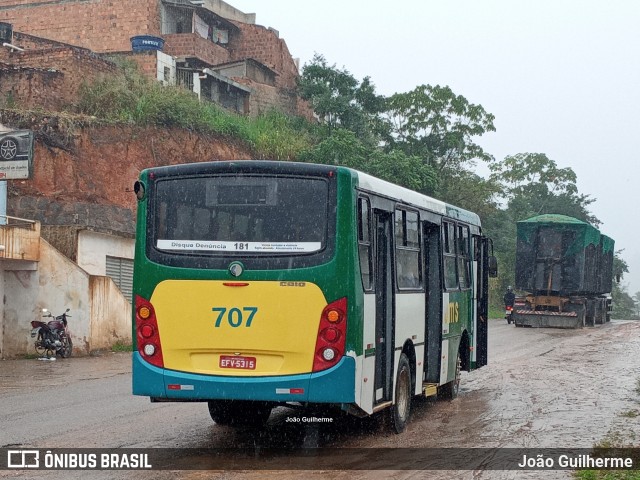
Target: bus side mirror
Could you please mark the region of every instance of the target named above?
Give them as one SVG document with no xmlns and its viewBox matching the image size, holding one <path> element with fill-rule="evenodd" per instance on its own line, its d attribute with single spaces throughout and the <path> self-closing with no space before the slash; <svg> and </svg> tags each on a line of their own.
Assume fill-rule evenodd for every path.
<svg viewBox="0 0 640 480">
<path fill-rule="evenodd" d="M 496 257 L 492 255 L 488 257 L 488 276 L 494 278 L 498 276 L 498 265 Z"/>
<path fill-rule="evenodd" d="M 145 187 L 143 183 L 137 180 L 134 184 L 134 192 L 138 200 L 141 201 L 145 198 Z"/>
</svg>

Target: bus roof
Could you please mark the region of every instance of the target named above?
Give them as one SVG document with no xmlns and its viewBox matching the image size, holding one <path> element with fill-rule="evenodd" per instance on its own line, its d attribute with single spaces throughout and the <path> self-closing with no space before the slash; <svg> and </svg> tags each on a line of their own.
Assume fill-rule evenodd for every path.
<svg viewBox="0 0 640 480">
<path fill-rule="evenodd" d="M 348 167 L 298 162 L 288 162 L 269 160 L 236 160 L 234 161 L 224 161 L 202 162 L 156 167 L 145 169 L 145 171 L 166 175 L 178 174 L 192 174 L 199 173 L 204 170 L 217 171 L 225 171 L 240 167 L 275 170 L 280 172 L 291 171 L 297 173 L 342 169 L 348 171 L 351 175 L 356 177 L 359 188 L 384 197 L 399 201 L 417 208 L 426 210 L 473 225 L 481 226 L 480 217 L 474 213 L 409 189 Z"/>
<path fill-rule="evenodd" d="M 470 224 L 480 226 L 481 223 L 478 215 L 469 211 L 452 205 L 412 190 L 353 169 L 348 168 L 357 176 L 359 186 L 361 189 L 379 194 L 386 197 L 401 200 L 406 203 L 448 217 L 460 220 Z"/>
</svg>

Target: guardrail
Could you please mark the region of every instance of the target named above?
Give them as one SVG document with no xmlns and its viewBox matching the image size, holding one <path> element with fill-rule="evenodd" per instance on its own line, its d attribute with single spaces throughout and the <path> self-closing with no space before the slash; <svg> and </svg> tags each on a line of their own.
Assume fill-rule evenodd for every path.
<svg viewBox="0 0 640 480">
<path fill-rule="evenodd" d="M 34 261 L 39 261 L 40 239 L 40 222 L 36 221 L 3 215 L 0 215 L 0 260 L 4 259 Z"/>
</svg>

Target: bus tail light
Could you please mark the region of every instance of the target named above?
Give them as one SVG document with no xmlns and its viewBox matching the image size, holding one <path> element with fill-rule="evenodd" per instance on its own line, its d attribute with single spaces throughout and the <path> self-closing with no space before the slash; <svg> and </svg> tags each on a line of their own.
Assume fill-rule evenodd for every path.
<svg viewBox="0 0 640 480">
<path fill-rule="evenodd" d="M 164 367 L 163 357 L 162 353 L 159 333 L 155 311 L 151 303 L 147 300 L 137 295 L 135 301 L 135 313 L 137 350 L 144 360 L 158 367 Z"/>
<path fill-rule="evenodd" d="M 347 314 L 347 297 L 335 301 L 325 307 L 322 311 L 317 337 L 312 372 L 324 370 L 333 366 L 341 359 L 345 352 L 346 338 Z"/>
</svg>

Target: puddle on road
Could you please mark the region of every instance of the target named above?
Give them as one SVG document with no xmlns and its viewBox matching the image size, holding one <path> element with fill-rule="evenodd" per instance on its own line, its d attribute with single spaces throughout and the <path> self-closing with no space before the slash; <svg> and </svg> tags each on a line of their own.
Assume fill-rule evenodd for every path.
<svg viewBox="0 0 640 480">
<path fill-rule="evenodd" d="M 223 427 L 211 423 L 204 405 L 155 404 L 144 412 L 145 423 L 158 425 L 157 430 L 147 434 L 145 446 L 193 448 L 268 448 L 301 449 L 307 447 L 348 448 L 402 447 L 409 448 L 542 447 L 590 448 L 614 428 L 635 428 L 640 431 L 640 417 L 625 418 L 621 414 L 634 408 L 640 410 L 640 399 L 636 390 L 640 369 L 640 322 L 628 323 L 618 322 L 590 329 L 563 331 L 547 329 L 524 329 L 492 321 L 490 325 L 489 366 L 463 376 L 460 397 L 452 401 L 421 399 L 414 402 L 412 420 L 402 435 L 393 434 L 379 416 L 359 419 L 336 412 L 307 412 L 280 407 L 272 414 L 267 427 L 260 430 Z M 130 373 L 130 354 L 116 354 L 108 358 L 75 358 L 46 362 L 27 360 L 0 362 L 0 388 L 29 386 L 45 379 L 49 382 L 65 382 L 67 378 L 88 379 Z M 371 478 L 479 478 L 566 478 L 571 472 L 481 472 L 427 472 L 412 473 L 408 471 L 346 472 L 323 471 L 316 478 L 348 479 Z M 313 416 L 333 418 L 331 423 L 298 424 L 287 419 Z M 314 478 L 314 472 L 277 471 L 279 478 Z M 223 478 L 263 478 L 265 472 L 232 472 Z M 129 438 L 131 425 L 123 423 L 110 433 L 116 438 Z M 212 472 L 183 472 L 178 478 L 208 478 Z M 161 426 L 168 419 L 172 420 L 165 431 Z"/>
<path fill-rule="evenodd" d="M 288 418 L 312 415 L 284 408 L 274 411 L 266 428 L 260 431 L 225 428 L 212 425 L 210 438 L 198 446 L 209 448 L 232 447 L 236 448 L 271 447 L 279 448 L 326 447 L 400 447 L 424 448 L 450 447 L 551 447 L 590 448 L 602 439 L 616 423 L 629 421 L 620 415 L 634 406 L 640 410 L 639 398 L 635 390 L 640 373 L 635 359 L 640 358 L 640 323 L 615 323 L 587 330 L 553 331 L 549 329 L 524 329 L 494 324 L 498 344 L 490 345 L 490 364 L 485 368 L 464 375 L 459 398 L 453 401 L 439 401 L 420 399 L 414 402 L 411 421 L 403 435 L 394 435 L 379 416 L 362 419 L 334 413 L 332 423 L 303 425 L 287 422 Z"/>
<path fill-rule="evenodd" d="M 498 362 L 469 376 L 471 380 L 467 385 L 471 390 L 482 394 L 486 408 L 479 416 L 484 420 L 483 428 L 475 432 L 479 439 L 474 446 L 527 447 L 580 447 L 589 448 L 601 440 L 616 423 L 620 423 L 622 413 L 640 401 L 635 390 L 640 373 L 636 359 L 640 357 L 640 322 L 630 323 L 615 322 L 601 327 L 552 333 L 530 329 L 511 328 L 501 340 L 508 342 L 511 337 L 513 345 L 522 345 L 523 337 L 529 340 L 526 354 Z M 471 398 L 462 398 L 461 403 L 466 404 Z"/>
<path fill-rule="evenodd" d="M 101 356 L 97 356 L 62 358 L 58 357 L 54 360 L 42 360 L 38 358 L 29 359 L 7 360 L 0 361 L 0 389 L 9 390 L 21 390 L 27 388 L 37 389 L 41 388 L 45 389 L 63 385 L 80 380 L 86 380 L 109 377 L 114 375 L 127 374 L 131 372 L 131 353 L 113 353 L 109 352 Z"/>
</svg>

